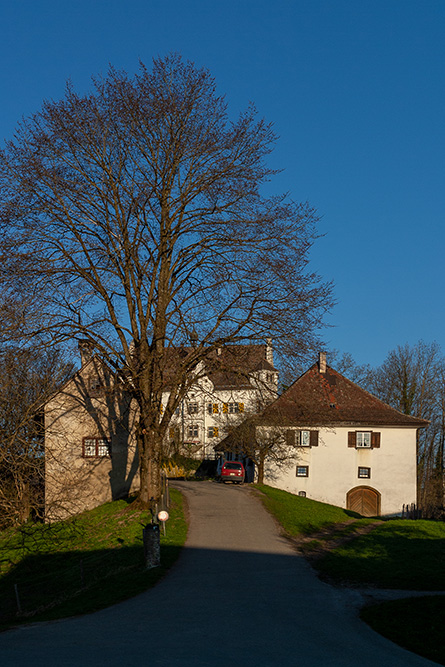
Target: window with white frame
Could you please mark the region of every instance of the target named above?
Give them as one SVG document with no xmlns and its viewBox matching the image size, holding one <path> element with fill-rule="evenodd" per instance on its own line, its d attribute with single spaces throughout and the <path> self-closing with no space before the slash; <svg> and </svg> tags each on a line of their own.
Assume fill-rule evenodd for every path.
<svg viewBox="0 0 445 667">
<path fill-rule="evenodd" d="M 308 430 L 301 430 L 297 432 L 297 436 L 296 438 L 298 447 L 299 446 L 305 446 L 309 447 L 310 445 L 310 431 Z"/>
<path fill-rule="evenodd" d="M 368 432 L 363 432 L 357 431 L 356 434 L 356 447 L 359 448 L 371 448 L 371 432 L 367 431 Z"/>
<path fill-rule="evenodd" d="M 219 436 L 219 430 L 217 426 L 212 426 L 208 427 L 208 437 L 210 438 L 214 438 Z"/>
<path fill-rule="evenodd" d="M 187 432 L 188 438 L 195 438 L 195 439 L 199 437 L 199 425 L 197 424 L 189 424 L 187 428 Z"/>
<path fill-rule="evenodd" d="M 367 467 L 358 467 L 358 478 L 368 478 L 368 480 L 371 476 L 371 468 Z"/>
<path fill-rule="evenodd" d="M 188 410 L 189 414 L 194 414 L 198 413 L 199 407 L 197 402 L 189 402 L 188 405 Z"/>
<path fill-rule="evenodd" d="M 88 458 L 101 458 L 110 456 L 110 440 L 103 438 L 93 438 L 89 437 L 83 439 L 83 457 Z"/>
<path fill-rule="evenodd" d="M 239 404 L 234 402 L 229 402 L 228 405 L 228 410 L 229 414 L 235 414 L 239 412 Z"/>
<path fill-rule="evenodd" d="M 317 447 L 319 443 L 319 430 L 313 430 L 304 429 L 300 430 L 290 429 L 285 432 L 286 444 L 291 447 L 297 446 L 298 447 Z"/>
<path fill-rule="evenodd" d="M 299 477 L 308 477 L 308 466 L 297 466 L 296 471 L 296 476 Z"/>
</svg>

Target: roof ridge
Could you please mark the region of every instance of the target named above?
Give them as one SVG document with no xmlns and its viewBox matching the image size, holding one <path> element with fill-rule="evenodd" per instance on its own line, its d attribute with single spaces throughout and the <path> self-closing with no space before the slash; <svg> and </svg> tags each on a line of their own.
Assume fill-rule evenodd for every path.
<svg viewBox="0 0 445 667">
<path fill-rule="evenodd" d="M 412 415 L 407 415 L 390 405 L 328 365 L 325 372 L 321 373 L 317 363 L 311 366 L 284 391 L 279 397 L 263 410 L 261 417 L 267 419 L 280 419 L 285 422 L 312 423 L 327 425 L 334 424 L 358 424 L 362 423 L 392 426 L 414 426 L 423 427 L 430 423 L 426 420 Z"/>
</svg>

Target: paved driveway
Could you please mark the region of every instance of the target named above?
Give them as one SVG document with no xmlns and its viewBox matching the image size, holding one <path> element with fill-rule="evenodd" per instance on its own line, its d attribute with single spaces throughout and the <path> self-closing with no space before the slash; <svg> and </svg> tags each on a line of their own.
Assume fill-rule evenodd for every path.
<svg viewBox="0 0 445 667">
<path fill-rule="evenodd" d="M 176 566 L 155 588 L 133 599 L 97 613 L 74 619 L 24 627 L 0 635 L 0 665 L 71 666 L 77 665 L 118 666 L 219 666 L 378 667 L 411 667 L 436 664 L 407 652 L 376 634 L 358 619 L 353 597 L 319 581 L 307 564 L 280 535 L 274 522 L 247 488 L 206 482 L 176 483 L 185 493 L 190 508 L 191 522 L 187 544 Z"/>
</svg>

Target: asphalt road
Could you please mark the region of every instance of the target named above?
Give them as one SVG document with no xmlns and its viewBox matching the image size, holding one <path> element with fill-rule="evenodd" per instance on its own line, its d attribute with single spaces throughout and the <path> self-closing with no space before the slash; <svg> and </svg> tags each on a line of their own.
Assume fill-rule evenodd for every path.
<svg viewBox="0 0 445 667">
<path fill-rule="evenodd" d="M 26 626 L 0 635 L 0 666 L 126 666 L 227 666 L 260 667 L 265 666 L 334 667 L 417 667 L 436 664 L 405 651 L 375 633 L 359 620 L 357 612 L 357 596 L 320 582 L 304 559 L 297 555 L 287 540 L 280 536 L 277 526 L 248 488 L 207 482 L 178 482 L 189 503 L 191 521 L 187 544 L 177 564 L 155 588 L 121 604 L 87 616 L 49 623 Z"/>
</svg>

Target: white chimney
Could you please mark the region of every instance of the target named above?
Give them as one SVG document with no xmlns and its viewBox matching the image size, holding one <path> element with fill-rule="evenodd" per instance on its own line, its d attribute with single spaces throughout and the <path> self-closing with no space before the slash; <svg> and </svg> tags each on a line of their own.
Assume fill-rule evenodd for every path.
<svg viewBox="0 0 445 667">
<path fill-rule="evenodd" d="M 273 353 L 272 342 L 272 338 L 268 337 L 266 341 L 266 348 L 265 355 L 266 361 L 272 365 L 273 367 Z"/>
<path fill-rule="evenodd" d="M 326 373 L 326 353 L 324 352 L 319 352 L 319 358 L 318 362 L 319 370 L 320 373 Z"/>
</svg>

